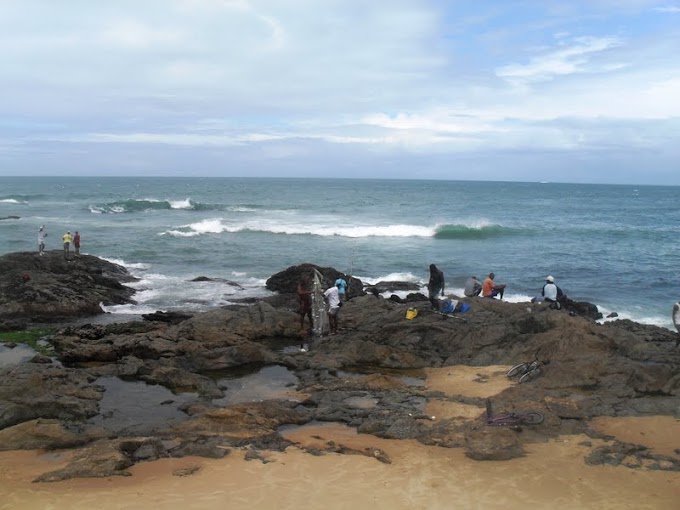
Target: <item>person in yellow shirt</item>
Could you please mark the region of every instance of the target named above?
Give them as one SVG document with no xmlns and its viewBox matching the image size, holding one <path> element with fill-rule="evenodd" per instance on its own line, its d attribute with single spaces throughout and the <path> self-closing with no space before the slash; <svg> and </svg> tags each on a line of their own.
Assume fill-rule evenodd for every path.
<svg viewBox="0 0 680 510">
<path fill-rule="evenodd" d="M 70 257 L 70 245 L 72 241 L 72 237 L 70 231 L 67 231 L 67 233 L 63 235 L 64 258 L 67 261 Z"/>
</svg>

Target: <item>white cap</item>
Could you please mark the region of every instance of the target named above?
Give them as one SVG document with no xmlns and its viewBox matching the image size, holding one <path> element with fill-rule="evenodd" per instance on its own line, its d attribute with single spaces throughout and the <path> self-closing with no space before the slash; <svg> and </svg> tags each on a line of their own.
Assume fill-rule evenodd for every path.
<svg viewBox="0 0 680 510">
<path fill-rule="evenodd" d="M 547 275 L 546 281 L 549 281 L 547 282 L 553 283 L 554 281 L 554 277 L 549 275 L 548 277 Z"/>
</svg>

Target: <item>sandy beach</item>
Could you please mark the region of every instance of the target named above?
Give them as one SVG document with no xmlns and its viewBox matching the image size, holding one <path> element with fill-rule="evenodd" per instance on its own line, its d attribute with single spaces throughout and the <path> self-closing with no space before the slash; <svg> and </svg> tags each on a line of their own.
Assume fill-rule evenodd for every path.
<svg viewBox="0 0 680 510">
<path fill-rule="evenodd" d="M 322 446 L 329 441 L 355 449 L 379 448 L 388 454 L 393 463 L 387 465 L 367 456 L 334 454 L 315 456 L 290 446 L 285 452 L 264 452 L 268 463 L 244 460 L 246 450 L 236 449 L 222 460 L 188 457 L 137 464 L 130 469 L 132 476 L 100 479 L 78 479 L 55 483 L 31 483 L 36 476 L 66 464 L 74 452 L 13 451 L 0 453 L 0 509 L 102 509 L 286 509 L 315 508 L 338 509 L 388 508 L 396 509 L 503 508 L 534 508 L 592 509 L 675 509 L 680 499 L 680 473 L 584 464 L 584 457 L 602 441 L 579 435 L 562 436 L 544 443 L 528 445 L 526 457 L 507 461 L 475 461 L 466 457 L 462 449 L 426 446 L 411 440 L 387 440 L 363 434 L 340 424 L 310 424 L 283 432 L 290 441 L 307 446 Z M 671 417 L 600 418 L 593 423 L 596 429 L 619 439 L 645 445 L 659 453 L 673 455 L 680 437 L 680 421 Z M 489 367 L 451 367 L 427 370 L 427 385 L 433 389 L 472 396 L 492 396 L 510 384 L 504 376 L 503 366 Z M 431 401 L 426 410 L 437 418 L 452 417 L 470 418 L 484 411 L 474 406 Z M 178 469 L 198 468 L 191 476 L 173 476 Z"/>
</svg>

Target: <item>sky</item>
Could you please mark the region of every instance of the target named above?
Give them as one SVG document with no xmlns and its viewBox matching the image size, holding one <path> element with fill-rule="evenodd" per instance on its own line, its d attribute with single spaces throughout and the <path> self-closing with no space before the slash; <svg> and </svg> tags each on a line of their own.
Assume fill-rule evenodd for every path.
<svg viewBox="0 0 680 510">
<path fill-rule="evenodd" d="M 461 1 L 455 0 L 122 0 L 111 2 L 86 0 L 0 0 L 0 175 L 243 176 L 447 179 L 680 185 L 680 0 Z"/>
</svg>

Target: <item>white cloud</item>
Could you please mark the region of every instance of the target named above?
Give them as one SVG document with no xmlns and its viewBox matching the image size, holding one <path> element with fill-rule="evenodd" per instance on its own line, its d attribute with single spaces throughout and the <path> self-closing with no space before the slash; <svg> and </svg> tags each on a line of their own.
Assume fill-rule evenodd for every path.
<svg viewBox="0 0 680 510">
<path fill-rule="evenodd" d="M 579 37 L 573 39 L 568 47 L 566 43 L 556 49 L 531 58 L 528 64 L 513 64 L 497 68 L 496 75 L 510 81 L 525 82 L 549 80 L 556 76 L 598 71 L 597 67 L 592 64 L 591 57 L 596 54 L 623 45 L 622 41 L 615 37 Z"/>
<path fill-rule="evenodd" d="M 680 13 L 680 7 L 676 6 L 665 6 L 661 7 L 658 7 L 654 8 L 655 11 L 665 13 L 669 13 L 673 14 Z"/>
</svg>

